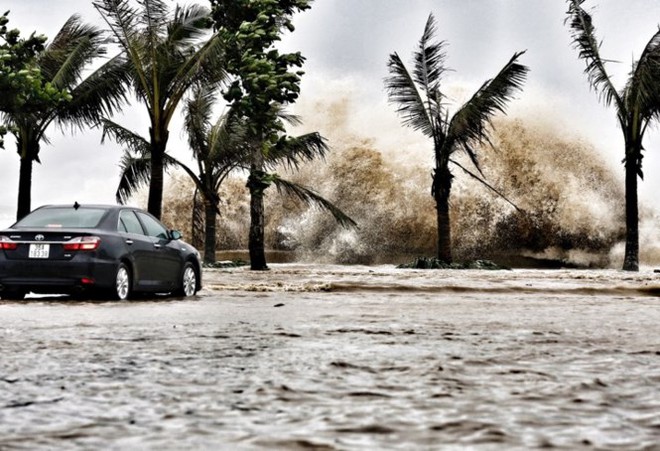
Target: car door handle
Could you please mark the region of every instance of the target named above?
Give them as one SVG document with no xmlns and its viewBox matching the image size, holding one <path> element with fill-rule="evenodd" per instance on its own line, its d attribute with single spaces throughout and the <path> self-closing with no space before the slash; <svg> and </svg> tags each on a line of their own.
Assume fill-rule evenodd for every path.
<svg viewBox="0 0 660 451">
<path fill-rule="evenodd" d="M 131 245 L 133 244 L 133 240 L 129 239 L 128 238 L 125 242 L 127 243 L 125 244 Z"/>
<path fill-rule="evenodd" d="M 154 243 L 154 246 L 156 249 L 160 249 L 161 247 L 161 245 L 157 243 Z"/>
</svg>

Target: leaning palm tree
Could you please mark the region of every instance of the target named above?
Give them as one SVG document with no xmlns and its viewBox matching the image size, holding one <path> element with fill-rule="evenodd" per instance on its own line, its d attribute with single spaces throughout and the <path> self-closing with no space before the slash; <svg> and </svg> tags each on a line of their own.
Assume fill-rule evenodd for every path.
<svg viewBox="0 0 660 451">
<path fill-rule="evenodd" d="M 430 14 L 417 50 L 414 54 L 414 66 L 412 72 L 406 67 L 397 53 L 391 54 L 388 64 L 390 75 L 385 81 L 390 101 L 398 105 L 397 112 L 403 116 L 403 124 L 420 131 L 433 141 L 435 164 L 431 191 L 436 203 L 438 240 L 437 259 L 447 262 L 452 262 L 449 204 L 453 175 L 450 169 L 450 162 L 482 182 L 482 177 L 459 164 L 452 156 L 458 151 L 464 151 L 483 177 L 478 161 L 477 146 L 489 142 L 488 132 L 494 114 L 505 111 L 506 104 L 512 97 L 515 91 L 520 90 L 529 68 L 516 62 L 523 52 L 516 53 L 495 77 L 485 82 L 467 102 L 450 118 L 447 109 L 447 97 L 441 90 L 441 80 L 448 69 L 446 64 L 445 41 L 435 41 L 436 28 L 434 16 Z"/>
<path fill-rule="evenodd" d="M 19 109 L 3 115 L 3 120 L 9 127 L 15 137 L 20 161 L 17 219 L 21 218 L 31 211 L 32 168 L 34 162 L 40 163 L 41 143 L 49 143 L 46 132 L 53 123 L 62 127 L 69 126 L 74 129 L 80 129 L 97 123 L 103 115 L 111 114 L 119 108 L 124 99 L 122 83 L 126 81 L 123 75 L 122 61 L 117 58 L 111 59 L 87 76 L 83 77 L 83 72 L 100 57 L 106 54 L 106 42 L 101 29 L 82 23 L 78 15 L 70 17 L 50 43 L 36 56 L 35 65 L 39 70 L 44 81 L 49 83 L 58 90 L 69 92 L 69 102 L 47 103 L 42 107 L 30 109 Z"/>
<path fill-rule="evenodd" d="M 626 240 L 623 270 L 638 271 L 639 267 L 638 183 L 637 178 L 643 178 L 642 165 L 643 138 L 646 131 L 653 122 L 660 120 L 660 29 L 653 35 L 644 48 L 639 59 L 633 62 L 629 78 L 622 90 L 617 91 L 606 69 L 606 60 L 602 59 L 599 52 L 601 43 L 597 40 L 591 15 L 583 9 L 582 4 L 587 0 L 570 0 L 567 14 L 574 45 L 579 52 L 579 57 L 587 62 L 585 71 L 591 85 L 599 94 L 602 101 L 608 106 L 615 104 L 618 121 L 624 136 L 625 150 L 624 166 L 625 170 L 626 230 Z"/>
<path fill-rule="evenodd" d="M 195 88 L 192 96 L 186 101 L 184 126 L 188 136 L 188 141 L 197 165 L 197 171 L 166 153 L 165 167 L 178 167 L 187 173 L 204 199 L 205 222 L 204 263 L 209 264 L 215 263 L 216 239 L 216 221 L 220 205 L 219 191 L 223 183 L 234 170 L 248 171 L 254 149 L 262 147 L 259 143 L 251 142 L 246 119 L 239 116 L 231 109 L 215 121 L 211 120 L 215 97 L 213 90 L 206 86 Z M 117 193 L 117 202 L 124 203 L 149 181 L 151 160 L 149 144 L 145 138 L 129 132 L 107 119 L 104 123 L 104 137 L 111 136 L 124 147 L 124 156 L 121 163 L 122 173 Z M 319 133 L 309 133 L 295 137 L 287 137 L 274 146 L 265 161 L 265 167 L 272 170 L 282 165 L 295 169 L 303 162 L 324 156 L 329 148 Z M 267 182 L 274 184 L 280 192 L 294 197 L 309 205 L 316 205 L 328 211 L 344 226 L 355 226 L 354 222 L 337 207 L 310 189 L 282 178 L 272 173 Z M 299 118 L 280 111 L 279 116 L 289 124 L 300 124 Z"/>
<path fill-rule="evenodd" d="M 173 13 L 165 0 L 140 0 L 137 7 L 131 6 L 131 0 L 97 0 L 93 4 L 103 16 L 122 52 L 121 57 L 125 59 L 130 88 L 147 109 L 150 121 L 149 136 L 150 177 L 148 211 L 159 219 L 161 215 L 164 174 L 164 163 L 169 135 L 170 122 L 187 91 L 196 83 L 202 83 L 215 88 L 224 80 L 222 41 L 216 36 L 208 36 L 210 28 L 208 8 L 196 5 L 182 7 L 176 6 Z"/>
</svg>

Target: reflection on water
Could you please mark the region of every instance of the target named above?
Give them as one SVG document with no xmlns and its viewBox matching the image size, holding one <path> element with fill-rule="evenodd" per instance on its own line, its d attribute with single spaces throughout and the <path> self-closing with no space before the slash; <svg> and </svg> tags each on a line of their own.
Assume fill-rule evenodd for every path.
<svg viewBox="0 0 660 451">
<path fill-rule="evenodd" d="M 358 267 L 275 265 L 269 273 L 253 273 L 243 268 L 207 272 L 207 288 L 195 300 L 161 299 L 124 303 L 33 299 L 24 303 L 0 302 L 0 449 L 155 449 L 433 449 L 445 446 L 503 449 L 536 447 L 650 449 L 660 442 L 660 330 L 660 275 L 647 271 L 636 275 L 614 271 L 405 271 L 382 267 Z"/>
</svg>

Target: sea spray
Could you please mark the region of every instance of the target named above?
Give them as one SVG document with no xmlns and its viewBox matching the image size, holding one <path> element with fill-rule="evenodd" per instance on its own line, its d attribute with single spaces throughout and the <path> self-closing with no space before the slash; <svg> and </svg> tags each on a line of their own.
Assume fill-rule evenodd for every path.
<svg viewBox="0 0 660 451">
<path fill-rule="evenodd" d="M 495 121 L 491 145 L 480 149 L 480 163 L 487 181 L 507 196 L 520 210 L 516 209 L 457 167 L 452 168 L 456 177 L 451 202 L 454 251 L 457 259 L 489 258 L 509 263 L 523 257 L 591 267 L 618 267 L 622 256 L 621 243 L 625 236 L 623 183 L 615 165 L 608 165 L 597 150 L 579 138 L 564 137 L 551 126 L 506 118 Z M 402 146 L 400 140 L 394 148 L 382 141 L 360 137 L 342 118 L 347 112 L 346 106 L 342 102 L 327 110 L 329 127 L 326 131 L 333 149 L 326 161 L 303 165 L 297 173 L 278 172 L 299 183 L 311 187 L 337 205 L 358 222 L 359 230 L 342 229 L 326 212 L 302 206 L 293 200 L 279 196 L 274 188 L 267 191 L 267 248 L 291 251 L 297 260 L 333 263 L 401 263 L 414 256 L 435 255 L 435 211 L 431 194 L 431 148 L 427 146 L 428 158 L 424 158 L 419 140 L 412 142 L 409 149 Z M 247 247 L 248 197 L 244 177 L 238 175 L 226 182 L 221 191 L 221 214 L 218 225 L 219 249 L 239 249 Z M 641 206 L 641 264 L 656 265 L 660 262 L 658 214 Z M 182 189 L 183 175 L 176 175 L 175 192 L 170 188 L 166 193 L 166 204 L 175 206 L 172 221 L 179 228 L 187 230 L 191 215 L 184 211 L 190 200 L 178 200 L 181 195 L 188 196 L 194 189 Z M 469 163 L 459 157 L 459 162 L 467 167 Z"/>
</svg>

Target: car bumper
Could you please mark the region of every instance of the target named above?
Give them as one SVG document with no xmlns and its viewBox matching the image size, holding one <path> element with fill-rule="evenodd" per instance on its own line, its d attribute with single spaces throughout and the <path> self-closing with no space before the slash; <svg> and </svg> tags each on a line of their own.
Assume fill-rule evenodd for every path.
<svg viewBox="0 0 660 451">
<path fill-rule="evenodd" d="M 78 260 L 59 261 L 11 260 L 0 260 L 0 294 L 6 290 L 17 290 L 36 293 L 68 293 L 78 291 L 82 289 L 91 289 L 95 288 L 106 289 L 114 286 L 114 275 L 116 271 L 116 262 L 94 258 Z"/>
</svg>

